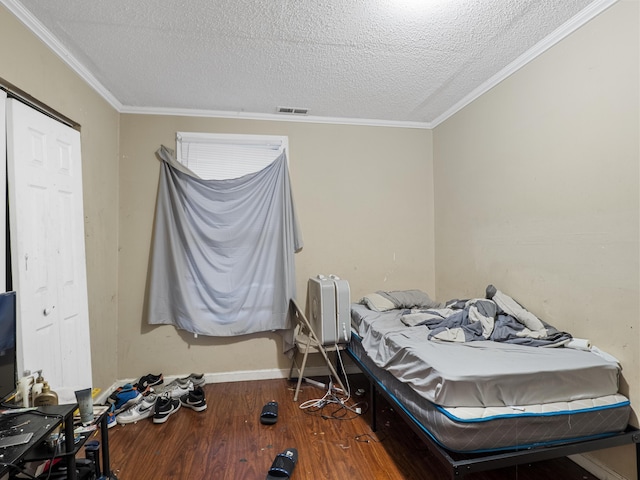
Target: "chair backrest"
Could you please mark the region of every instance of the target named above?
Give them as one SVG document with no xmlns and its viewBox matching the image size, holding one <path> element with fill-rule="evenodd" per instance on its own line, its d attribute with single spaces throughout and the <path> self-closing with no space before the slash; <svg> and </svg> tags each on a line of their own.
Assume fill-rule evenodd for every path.
<svg viewBox="0 0 640 480">
<path fill-rule="evenodd" d="M 301 334 L 310 338 L 313 345 L 319 345 L 320 343 L 317 336 L 314 331 L 309 321 L 298 304 L 295 299 L 291 299 L 290 303 L 292 311 L 291 315 L 293 319 L 296 324 L 297 332 L 293 335 Z"/>
<path fill-rule="evenodd" d="M 316 351 L 322 353 L 326 358 L 326 352 L 331 352 L 344 349 L 346 344 L 323 345 L 320 341 L 307 317 L 295 300 L 290 299 L 291 317 L 295 323 L 294 338 L 294 342 L 301 348 L 310 349 L 310 351 Z"/>
</svg>

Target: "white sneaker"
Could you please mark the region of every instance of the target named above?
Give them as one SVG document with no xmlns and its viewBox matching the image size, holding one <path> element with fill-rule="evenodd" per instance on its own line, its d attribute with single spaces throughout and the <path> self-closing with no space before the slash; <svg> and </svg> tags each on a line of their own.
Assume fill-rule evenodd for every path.
<svg viewBox="0 0 640 480">
<path fill-rule="evenodd" d="M 202 386 L 205 385 L 206 381 L 204 374 L 200 373 L 201 374 L 191 373 L 189 376 L 179 380 L 184 381 L 190 381 L 193 383 L 194 387 L 198 386 Z"/>
<path fill-rule="evenodd" d="M 154 408 L 158 397 L 155 393 L 151 393 L 143 398 L 141 402 L 116 416 L 116 422 L 119 424 L 124 424 L 133 423 L 145 418 L 152 416 L 154 412 Z"/>
<path fill-rule="evenodd" d="M 184 379 L 177 379 L 165 385 L 161 388 L 154 390 L 158 395 L 168 395 L 172 398 L 179 398 L 188 393 L 194 389 L 194 385 L 190 380 L 184 381 Z"/>
</svg>

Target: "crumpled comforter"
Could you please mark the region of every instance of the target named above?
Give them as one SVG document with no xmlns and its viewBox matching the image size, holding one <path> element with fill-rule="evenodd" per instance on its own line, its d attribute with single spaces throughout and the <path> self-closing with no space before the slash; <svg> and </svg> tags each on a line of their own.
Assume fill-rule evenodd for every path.
<svg viewBox="0 0 640 480">
<path fill-rule="evenodd" d="M 560 331 L 539 319 L 520 305 L 516 301 L 493 286 L 488 285 L 485 298 L 462 300 L 451 300 L 442 308 L 412 308 L 405 311 L 400 319 L 408 326 L 424 326 L 429 328 L 429 339 L 457 343 L 487 340 L 540 347 L 555 347 L 567 344 L 573 338 L 570 334 Z M 387 296 L 393 296 L 393 292 L 388 292 Z"/>
</svg>

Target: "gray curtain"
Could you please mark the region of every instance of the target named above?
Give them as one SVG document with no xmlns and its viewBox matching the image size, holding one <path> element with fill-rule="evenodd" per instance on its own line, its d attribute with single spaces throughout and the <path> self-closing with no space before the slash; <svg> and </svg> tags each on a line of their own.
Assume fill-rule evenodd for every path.
<svg viewBox="0 0 640 480">
<path fill-rule="evenodd" d="M 148 294 L 148 323 L 153 324 L 169 324 L 193 333 L 212 336 L 233 336 L 265 331 L 291 329 L 288 314 L 290 298 L 295 298 L 295 272 L 294 253 L 302 248 L 302 240 L 294 209 L 286 158 L 284 153 L 263 170 L 237 179 L 225 180 L 204 180 L 176 161 L 171 150 L 161 147 L 156 154 L 162 163 L 152 244 Z M 289 344 L 285 335 L 285 351 Z"/>
</svg>

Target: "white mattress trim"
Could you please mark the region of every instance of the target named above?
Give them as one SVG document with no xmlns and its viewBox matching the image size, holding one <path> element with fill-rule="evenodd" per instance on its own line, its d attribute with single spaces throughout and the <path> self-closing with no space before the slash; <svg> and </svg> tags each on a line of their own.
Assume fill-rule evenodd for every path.
<svg viewBox="0 0 640 480">
<path fill-rule="evenodd" d="M 520 406 L 486 407 L 448 407 L 436 406 L 441 412 L 453 420 L 461 422 L 472 422 L 489 421 L 498 418 L 529 416 L 569 415 L 591 411 L 613 408 L 629 405 L 629 401 L 624 395 L 615 394 L 589 399 L 582 399 L 564 402 L 555 402 L 543 404 Z"/>
</svg>

